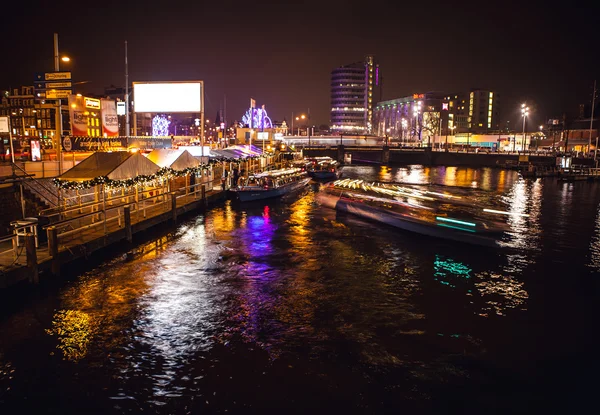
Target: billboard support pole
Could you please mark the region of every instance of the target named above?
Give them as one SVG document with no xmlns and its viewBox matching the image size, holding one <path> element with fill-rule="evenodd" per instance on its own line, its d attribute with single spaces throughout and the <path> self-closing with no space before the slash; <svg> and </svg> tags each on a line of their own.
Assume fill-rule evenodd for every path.
<svg viewBox="0 0 600 415">
<path fill-rule="evenodd" d="M 126 104 L 125 109 L 125 119 L 126 117 L 125 133 L 126 137 L 130 137 L 130 132 L 129 109 L 129 99 L 128 66 L 127 43 L 125 40 L 125 100 Z"/>
<path fill-rule="evenodd" d="M 201 140 L 202 150 L 203 152 L 204 134 L 205 123 L 204 112 L 205 114 L 204 105 L 204 82 L 202 81 L 200 82 L 201 86 L 201 106 L 200 110 L 201 126 Z"/>
</svg>

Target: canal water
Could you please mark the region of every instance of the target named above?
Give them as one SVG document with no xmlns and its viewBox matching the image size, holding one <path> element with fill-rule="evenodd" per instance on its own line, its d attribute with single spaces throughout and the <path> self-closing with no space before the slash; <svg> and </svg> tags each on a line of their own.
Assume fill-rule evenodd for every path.
<svg viewBox="0 0 600 415">
<path fill-rule="evenodd" d="M 413 235 L 331 211 L 314 203 L 315 186 L 282 200 L 241 205 L 229 202 L 179 223 L 178 227 L 155 232 L 131 249 L 124 247 L 110 255 L 96 256 L 82 269 L 70 269 L 70 277 L 44 284 L 34 293 L 3 296 L 0 318 L 0 414 L 25 413 L 98 414 L 297 413 L 440 413 L 483 414 L 580 412 L 595 407 L 599 373 L 597 332 L 600 267 L 600 183 L 561 183 L 553 179 L 523 180 L 513 171 L 448 167 L 346 166 L 343 176 L 368 180 L 439 185 L 454 192 L 469 194 L 490 207 L 530 215 L 510 218 L 510 248 L 497 251 Z"/>
</svg>

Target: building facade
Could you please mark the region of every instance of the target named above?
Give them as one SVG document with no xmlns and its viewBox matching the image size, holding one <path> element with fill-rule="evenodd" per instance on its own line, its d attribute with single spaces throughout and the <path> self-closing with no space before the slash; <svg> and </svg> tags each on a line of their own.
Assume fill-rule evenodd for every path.
<svg viewBox="0 0 600 415">
<path fill-rule="evenodd" d="M 485 133 L 499 129 L 500 105 L 500 99 L 499 94 L 488 90 L 475 89 L 470 91 L 469 96 L 469 104 L 468 121 L 471 132 L 478 133 Z"/>
<path fill-rule="evenodd" d="M 373 134 L 373 112 L 375 103 L 381 99 L 381 76 L 379 70 L 379 65 L 375 60 L 373 56 L 369 55 L 362 61 L 336 68 L 331 73 L 331 131 L 349 134 Z"/>
<path fill-rule="evenodd" d="M 468 134 L 485 134 L 489 132 L 498 130 L 499 110 L 499 100 L 498 95 L 491 91 L 473 90 L 466 94 L 462 93 L 450 93 L 436 92 L 418 93 L 405 97 L 378 102 L 374 109 L 373 133 L 378 136 L 412 145 L 419 145 L 430 144 L 439 137 L 463 133 Z"/>
<path fill-rule="evenodd" d="M 57 108 L 55 104 L 48 104 L 43 101 L 36 100 L 34 96 L 33 86 L 23 86 L 7 91 L 3 91 L 0 106 L 0 115 L 10 117 L 11 133 L 15 141 L 24 143 L 32 139 L 39 139 L 45 147 L 51 147 L 53 139 L 56 133 L 56 120 Z"/>
</svg>

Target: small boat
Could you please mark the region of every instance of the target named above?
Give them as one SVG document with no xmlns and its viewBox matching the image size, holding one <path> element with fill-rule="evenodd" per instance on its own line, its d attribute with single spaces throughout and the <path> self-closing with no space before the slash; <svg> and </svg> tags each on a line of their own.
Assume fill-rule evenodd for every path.
<svg viewBox="0 0 600 415">
<path fill-rule="evenodd" d="M 310 164 L 308 168 L 308 172 L 309 176 L 316 180 L 321 181 L 329 181 L 338 179 L 341 177 L 341 173 L 339 169 L 339 163 L 335 160 L 329 157 L 317 157 L 310 159 Z"/>
<path fill-rule="evenodd" d="M 243 177 L 236 189 L 229 189 L 236 197 L 239 201 L 243 202 L 266 199 L 281 196 L 304 187 L 310 180 L 306 172 L 298 168 L 286 168 L 288 169 L 273 170 L 260 173 L 251 174 L 246 178 Z"/>
<path fill-rule="evenodd" d="M 503 247 L 501 242 L 508 228 L 506 224 L 479 217 L 461 215 L 455 208 L 463 205 L 464 201 L 454 204 L 452 195 L 432 192 L 422 192 L 385 184 L 369 184 L 362 181 L 345 179 L 333 182 L 322 186 L 315 196 L 315 200 L 323 206 L 355 215 L 364 219 L 376 221 L 400 229 L 428 236 L 476 245 L 491 247 Z M 449 213 L 443 209 L 444 205 L 453 207 Z M 500 212 L 482 208 L 482 217 L 484 211 Z"/>
</svg>

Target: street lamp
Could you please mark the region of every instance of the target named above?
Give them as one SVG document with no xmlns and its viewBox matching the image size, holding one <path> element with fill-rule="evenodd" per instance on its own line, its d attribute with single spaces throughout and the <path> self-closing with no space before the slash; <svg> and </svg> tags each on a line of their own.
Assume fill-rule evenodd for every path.
<svg viewBox="0 0 600 415">
<path fill-rule="evenodd" d="M 386 137 L 385 135 L 386 141 L 386 147 L 389 146 L 389 134 L 391 130 L 392 129 L 388 128 L 386 130 Z"/>
<path fill-rule="evenodd" d="M 415 132 L 416 134 L 418 139 L 420 139 L 419 119 L 419 115 L 421 111 L 421 107 L 422 103 L 423 102 L 419 101 L 413 107 L 413 114 L 415 118 Z"/>
<path fill-rule="evenodd" d="M 57 142 L 56 153 L 59 164 L 59 174 L 62 174 L 62 167 L 63 163 L 62 158 L 62 140 L 63 128 L 62 105 L 62 100 L 57 98 L 57 107 L 56 111 L 57 121 L 56 125 L 57 133 Z M 54 68 L 55 72 L 60 72 L 60 61 L 61 59 L 64 62 L 70 62 L 70 57 L 64 56 L 60 59 L 59 58 L 58 38 L 58 34 L 54 32 Z"/>
<path fill-rule="evenodd" d="M 300 116 L 295 118 L 297 120 L 295 121 L 305 120 L 306 116 L 303 114 L 301 115 Z M 298 126 L 298 136 L 300 136 L 300 126 Z M 293 124 L 292 126 L 292 133 L 293 131 Z"/>
<path fill-rule="evenodd" d="M 403 118 L 402 118 L 401 122 L 402 128 L 402 141 L 404 145 L 405 130 L 406 132 L 407 124 L 407 120 Z"/>
<path fill-rule="evenodd" d="M 522 149 L 524 152 L 526 145 L 526 138 L 525 133 L 526 119 L 529 114 L 529 107 L 525 106 L 527 105 L 523 103 L 521 106 L 521 111 L 523 119 L 523 149 Z"/>
<path fill-rule="evenodd" d="M 452 136 L 454 137 L 454 129 L 457 127 L 454 125 L 448 127 L 451 131 Z M 448 134 L 446 134 L 445 150 L 448 151 Z M 448 132 L 448 129 L 447 130 Z"/>
</svg>

